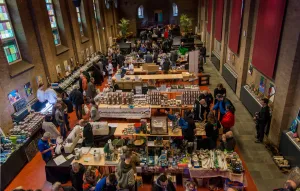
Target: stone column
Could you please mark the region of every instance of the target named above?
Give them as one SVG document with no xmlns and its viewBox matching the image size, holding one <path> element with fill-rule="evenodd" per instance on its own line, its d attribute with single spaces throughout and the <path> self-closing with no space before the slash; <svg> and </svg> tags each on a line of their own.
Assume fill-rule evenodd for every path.
<svg viewBox="0 0 300 191">
<path fill-rule="evenodd" d="M 300 5 L 298 0 L 288 0 L 285 15 L 283 22 L 283 26 L 280 44 L 279 46 L 276 72 L 275 81 L 276 91 L 274 103 L 274 110 L 272 114 L 272 118 L 270 130 L 269 135 L 269 140 L 274 144 L 278 146 L 280 142 L 280 138 L 282 130 L 288 129 L 290 120 L 291 111 L 295 110 L 294 107 L 299 107 L 299 97 L 295 97 L 297 90 L 299 93 L 300 58 L 300 41 L 299 37 L 300 31 L 300 22 Z"/>
<path fill-rule="evenodd" d="M 224 8 L 223 17 L 222 34 L 221 48 L 220 59 L 220 73 L 222 73 L 222 68 L 224 63 L 226 63 L 227 55 L 227 51 L 228 41 L 229 29 L 230 13 L 230 9 L 231 1 L 229 0 L 224 0 Z"/>
</svg>

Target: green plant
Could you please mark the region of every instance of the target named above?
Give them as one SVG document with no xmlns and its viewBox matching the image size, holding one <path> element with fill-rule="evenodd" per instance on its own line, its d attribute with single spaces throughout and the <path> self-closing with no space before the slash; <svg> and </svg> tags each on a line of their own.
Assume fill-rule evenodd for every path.
<svg viewBox="0 0 300 191">
<path fill-rule="evenodd" d="M 128 28 L 130 21 L 124 18 L 123 17 L 120 21 L 120 23 L 118 25 L 121 31 L 123 37 L 125 37 L 126 33 L 127 35 Z"/>
<path fill-rule="evenodd" d="M 184 33 L 188 33 L 191 29 L 192 25 L 192 21 L 191 18 L 190 18 L 185 14 L 181 14 L 180 19 L 180 26 L 182 30 Z"/>
</svg>

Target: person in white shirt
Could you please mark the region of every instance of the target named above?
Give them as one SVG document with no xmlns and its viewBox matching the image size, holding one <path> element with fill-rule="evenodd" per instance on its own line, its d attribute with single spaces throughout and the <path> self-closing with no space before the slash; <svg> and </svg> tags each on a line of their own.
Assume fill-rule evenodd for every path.
<svg viewBox="0 0 300 191">
<path fill-rule="evenodd" d="M 130 62 L 128 70 L 129 70 L 129 74 L 132 74 L 133 76 L 134 72 L 134 66 L 132 62 Z"/>
<path fill-rule="evenodd" d="M 37 91 L 37 99 L 40 100 L 38 101 L 42 103 L 46 101 L 45 97 L 44 84 L 39 84 L 39 87 Z"/>
<path fill-rule="evenodd" d="M 53 105 L 56 104 L 57 100 L 57 93 L 49 86 L 45 92 L 45 98 L 49 103 Z"/>
<path fill-rule="evenodd" d="M 113 73 L 113 66 L 111 62 L 112 61 L 110 61 L 107 67 L 108 74 L 109 78 L 109 80 L 111 80 Z"/>
</svg>

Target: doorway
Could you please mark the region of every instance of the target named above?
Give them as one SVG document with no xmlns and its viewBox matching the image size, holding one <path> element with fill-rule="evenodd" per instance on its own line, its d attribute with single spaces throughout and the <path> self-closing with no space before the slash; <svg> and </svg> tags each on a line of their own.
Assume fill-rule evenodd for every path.
<svg viewBox="0 0 300 191">
<path fill-rule="evenodd" d="M 154 16 L 155 22 L 160 23 L 164 22 L 163 21 L 163 15 L 162 10 L 155 10 L 154 12 Z"/>
</svg>

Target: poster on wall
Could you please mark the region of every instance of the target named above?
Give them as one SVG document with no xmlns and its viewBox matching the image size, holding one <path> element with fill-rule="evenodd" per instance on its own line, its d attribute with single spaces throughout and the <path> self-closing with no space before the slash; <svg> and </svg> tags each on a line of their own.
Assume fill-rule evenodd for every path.
<svg viewBox="0 0 300 191">
<path fill-rule="evenodd" d="M 33 94 L 33 90 L 32 89 L 31 84 L 32 83 L 28 82 L 24 85 L 24 89 L 27 97 L 28 97 Z"/>
<path fill-rule="evenodd" d="M 86 48 L 86 55 L 88 58 L 90 54 L 89 53 L 89 48 Z"/>
<path fill-rule="evenodd" d="M 8 95 L 8 99 L 11 105 L 12 105 L 16 102 L 21 99 L 21 97 L 18 91 L 19 90 L 15 90 L 11 91 Z"/>
<path fill-rule="evenodd" d="M 58 78 L 60 79 L 62 76 L 61 66 L 59 64 L 57 65 L 56 66 L 56 70 Z"/>
<path fill-rule="evenodd" d="M 70 65 L 69 65 L 67 60 L 65 60 L 64 63 L 64 67 L 66 72 L 71 72 L 71 70 Z"/>
<path fill-rule="evenodd" d="M 37 84 L 38 88 L 42 83 L 43 85 L 43 80 L 42 76 L 37 76 L 36 79 Z"/>
<path fill-rule="evenodd" d="M 263 94 L 264 94 L 265 90 L 265 78 L 262 76 L 261 75 L 259 86 L 259 92 Z"/>
<path fill-rule="evenodd" d="M 74 68 L 74 60 L 72 56 L 70 59 L 71 68 Z"/>
<path fill-rule="evenodd" d="M 252 77 L 253 71 L 253 66 L 250 62 L 249 70 L 248 68 L 248 72 Z"/>
<path fill-rule="evenodd" d="M 83 60 L 84 62 L 85 60 L 85 51 L 83 49 L 81 52 L 81 56 Z"/>
<path fill-rule="evenodd" d="M 93 48 L 94 47 L 90 46 L 90 54 L 92 55 L 94 53 Z"/>
</svg>

